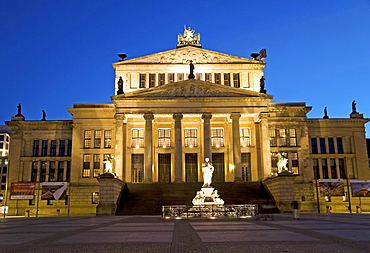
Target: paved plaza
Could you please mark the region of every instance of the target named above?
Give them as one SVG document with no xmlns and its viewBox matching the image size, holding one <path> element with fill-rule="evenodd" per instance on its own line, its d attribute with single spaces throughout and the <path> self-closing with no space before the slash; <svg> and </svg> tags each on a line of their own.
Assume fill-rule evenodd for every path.
<svg viewBox="0 0 370 253">
<path fill-rule="evenodd" d="M 0 252 L 121 252 L 215 252 L 219 253 L 254 252 L 370 252 L 370 214 L 301 214 L 301 220 L 294 220 L 292 214 L 279 214 L 274 216 L 273 220 L 258 219 L 176 220 L 164 220 L 159 216 L 116 216 L 86 217 L 62 217 L 0 218 Z"/>
</svg>

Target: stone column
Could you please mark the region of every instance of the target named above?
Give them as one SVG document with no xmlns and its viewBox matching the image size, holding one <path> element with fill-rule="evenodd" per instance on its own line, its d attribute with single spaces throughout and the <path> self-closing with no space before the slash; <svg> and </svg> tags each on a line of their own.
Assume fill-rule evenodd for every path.
<svg viewBox="0 0 370 253">
<path fill-rule="evenodd" d="M 123 168 L 124 154 L 123 149 L 125 145 L 123 141 L 124 139 L 124 133 L 123 126 L 125 123 L 125 115 L 120 113 L 115 115 L 116 122 L 115 145 L 115 151 L 114 158 L 115 162 L 114 167 L 114 171 L 113 171 L 119 179 L 124 180 L 125 180 L 123 173 Z"/>
<path fill-rule="evenodd" d="M 241 116 L 242 115 L 238 112 L 233 112 L 232 114 L 231 112 L 232 126 L 233 147 L 233 149 L 234 169 L 234 181 L 242 181 L 241 160 L 241 154 L 240 135 L 239 120 Z"/>
<path fill-rule="evenodd" d="M 183 182 L 182 177 L 182 134 L 181 121 L 183 117 L 184 116 L 180 113 L 175 113 L 173 114 L 173 118 L 175 121 L 175 136 L 174 134 L 175 140 L 175 182 L 179 183 Z"/>
<path fill-rule="evenodd" d="M 202 117 L 203 121 L 204 137 L 203 145 L 204 149 L 203 155 L 204 153 L 204 158 L 209 158 L 211 163 L 212 161 L 211 140 L 211 134 L 210 121 L 212 117 L 212 114 L 210 113 L 203 113 Z"/>
<path fill-rule="evenodd" d="M 145 125 L 145 141 L 144 148 L 145 146 L 144 157 L 144 167 L 145 165 L 144 172 L 144 182 L 150 183 L 153 182 L 152 175 L 152 165 L 153 161 L 152 156 L 153 143 L 152 136 L 152 122 L 155 116 L 151 113 L 146 113 L 145 115 L 144 113 Z"/>
</svg>

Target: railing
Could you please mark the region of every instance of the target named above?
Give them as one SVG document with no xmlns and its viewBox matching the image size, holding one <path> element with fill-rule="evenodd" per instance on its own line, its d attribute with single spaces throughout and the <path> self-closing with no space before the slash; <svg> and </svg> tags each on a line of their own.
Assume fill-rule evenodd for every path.
<svg viewBox="0 0 370 253">
<path fill-rule="evenodd" d="M 166 206 L 162 206 L 162 217 L 165 219 L 176 219 L 199 218 L 250 218 L 258 215 L 258 204 L 245 204 L 243 205 L 229 205 L 219 206 L 215 205 L 209 206 L 192 206 L 180 205 Z"/>
</svg>

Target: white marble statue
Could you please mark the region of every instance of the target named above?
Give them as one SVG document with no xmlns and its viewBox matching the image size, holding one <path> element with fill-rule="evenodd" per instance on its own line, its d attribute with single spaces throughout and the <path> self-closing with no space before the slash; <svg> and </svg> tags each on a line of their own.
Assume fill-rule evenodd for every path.
<svg viewBox="0 0 370 253">
<path fill-rule="evenodd" d="M 113 173 L 113 169 L 112 171 L 113 165 L 113 159 L 114 157 L 109 155 L 106 159 L 103 160 L 104 165 L 105 169 L 104 167 L 104 173 Z"/>
<path fill-rule="evenodd" d="M 288 171 L 287 166 L 288 159 L 285 155 L 285 153 L 279 153 L 276 155 L 278 158 L 277 165 L 278 169 L 278 173 L 281 173 L 285 171 Z"/>
<path fill-rule="evenodd" d="M 212 197 L 214 204 L 219 205 L 224 205 L 224 200 L 220 198 L 220 195 L 218 194 L 218 190 L 214 190 L 212 194 Z"/>
<path fill-rule="evenodd" d="M 213 172 L 214 172 L 214 168 L 210 162 L 209 163 L 209 158 L 205 158 L 205 162 L 202 167 L 204 183 L 202 187 L 207 188 L 211 187 Z"/>
<path fill-rule="evenodd" d="M 195 197 L 193 198 L 192 202 L 194 206 L 200 206 L 204 205 L 204 201 L 205 197 L 203 192 L 201 191 L 197 191 L 197 193 Z"/>
</svg>

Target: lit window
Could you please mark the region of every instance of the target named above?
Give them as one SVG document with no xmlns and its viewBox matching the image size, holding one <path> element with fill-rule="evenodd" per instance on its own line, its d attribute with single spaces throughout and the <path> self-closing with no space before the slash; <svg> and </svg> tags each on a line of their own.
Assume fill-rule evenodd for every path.
<svg viewBox="0 0 370 253">
<path fill-rule="evenodd" d="M 289 129 L 289 142 L 290 146 L 297 146 L 297 140 L 296 129 Z"/>
<path fill-rule="evenodd" d="M 246 147 L 250 146 L 251 142 L 250 141 L 250 128 L 241 128 L 240 131 L 240 142 L 242 143 L 240 143 L 242 147 Z"/>
<path fill-rule="evenodd" d="M 31 180 L 29 181 L 33 182 L 36 182 L 37 180 L 38 166 L 38 162 L 32 162 L 31 176 Z"/>
<path fill-rule="evenodd" d="M 85 154 L 84 156 L 83 154 L 83 177 L 86 178 L 90 177 L 90 162 L 91 156 L 89 154 Z"/>
<path fill-rule="evenodd" d="M 58 164 L 58 168 L 57 181 L 60 182 L 65 181 L 63 180 L 64 178 L 64 161 L 59 161 Z"/>
<path fill-rule="evenodd" d="M 284 129 L 279 129 L 279 146 L 285 146 L 283 147 L 287 146 L 287 139 L 286 130 Z"/>
<path fill-rule="evenodd" d="M 56 177 L 55 173 L 56 173 L 55 161 L 50 161 L 49 166 L 49 181 L 51 182 L 56 181 Z"/>
<path fill-rule="evenodd" d="M 170 147 L 170 129 L 158 129 L 158 146 L 163 148 Z"/>
<path fill-rule="evenodd" d="M 91 130 L 85 130 L 84 133 L 84 148 L 91 148 L 91 134 L 92 134 Z"/>
<path fill-rule="evenodd" d="M 111 142 L 112 134 L 111 130 L 105 130 L 104 135 L 104 148 L 111 148 Z"/>
<path fill-rule="evenodd" d="M 212 147 L 217 147 L 215 148 L 223 147 L 224 145 L 224 133 L 223 128 L 212 128 L 211 138 L 212 142 Z"/>
<path fill-rule="evenodd" d="M 98 177 L 100 172 L 100 155 L 98 154 L 94 154 L 94 158 L 93 171 L 93 177 Z"/>
<path fill-rule="evenodd" d="M 292 152 L 291 154 L 290 152 L 291 166 L 292 166 L 291 171 L 295 174 L 299 174 L 298 158 L 298 153 L 294 152 Z"/>
<path fill-rule="evenodd" d="M 94 135 L 94 148 L 101 148 L 101 143 L 102 131 L 100 130 L 95 130 Z"/>
<path fill-rule="evenodd" d="M 46 161 L 42 161 L 41 164 L 40 178 L 40 182 L 45 182 L 46 180 L 47 163 Z"/>
<path fill-rule="evenodd" d="M 99 202 L 99 192 L 93 192 L 92 195 L 92 204 L 98 204 Z"/>
<path fill-rule="evenodd" d="M 189 148 L 196 147 L 197 147 L 197 129 L 185 129 L 185 147 L 191 147 Z"/>
<path fill-rule="evenodd" d="M 132 182 L 134 183 L 138 183 L 143 181 L 143 175 L 144 159 L 144 155 L 142 154 L 132 154 Z"/>
<path fill-rule="evenodd" d="M 132 147 L 137 148 L 144 147 L 144 129 L 132 129 Z"/>
<path fill-rule="evenodd" d="M 278 145 L 277 144 L 276 132 L 274 128 L 270 129 L 269 130 L 270 142 L 270 146 L 274 147 Z"/>
</svg>

